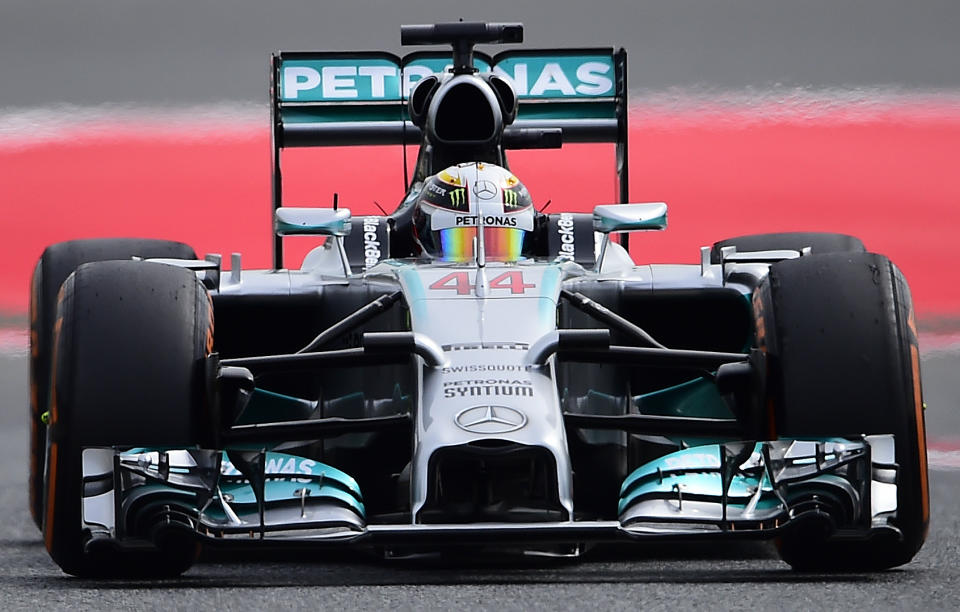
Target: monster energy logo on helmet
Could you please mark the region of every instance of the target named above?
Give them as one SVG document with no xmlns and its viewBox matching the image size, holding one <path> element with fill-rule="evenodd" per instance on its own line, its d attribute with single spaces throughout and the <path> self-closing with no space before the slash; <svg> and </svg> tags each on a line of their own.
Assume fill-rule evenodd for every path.
<svg viewBox="0 0 960 612">
<path fill-rule="evenodd" d="M 450 190 L 450 200 L 452 205 L 457 207 L 462 206 L 465 202 L 465 189 L 462 187 Z"/>
<path fill-rule="evenodd" d="M 503 202 L 506 207 L 514 207 L 518 206 L 518 196 L 517 192 L 512 190 L 504 189 L 503 192 Z"/>
</svg>

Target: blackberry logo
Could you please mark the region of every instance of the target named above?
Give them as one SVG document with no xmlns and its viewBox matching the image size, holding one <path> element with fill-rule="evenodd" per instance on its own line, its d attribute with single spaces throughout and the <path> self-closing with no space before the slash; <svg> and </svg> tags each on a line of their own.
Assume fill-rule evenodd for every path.
<svg viewBox="0 0 960 612">
<path fill-rule="evenodd" d="M 363 222 L 364 256 L 364 272 L 375 265 L 380 261 L 382 254 L 378 237 L 378 233 L 380 217 L 374 216 L 367 216 Z"/>
<path fill-rule="evenodd" d="M 561 213 L 560 217 L 557 224 L 561 244 L 557 255 L 557 259 L 571 261 L 575 260 L 575 247 L 574 224 L 573 216 L 569 213 Z"/>
</svg>

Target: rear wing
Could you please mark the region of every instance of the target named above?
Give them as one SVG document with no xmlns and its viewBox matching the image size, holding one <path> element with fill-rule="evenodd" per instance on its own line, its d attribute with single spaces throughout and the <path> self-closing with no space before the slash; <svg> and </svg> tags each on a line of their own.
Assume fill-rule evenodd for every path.
<svg viewBox="0 0 960 612">
<path fill-rule="evenodd" d="M 283 148 L 358 145 L 418 145 L 422 140 L 421 130 L 410 120 L 407 102 L 414 85 L 422 78 L 448 69 L 452 64 L 451 52 L 422 51 L 400 56 L 384 52 L 277 52 L 272 55 L 271 74 L 272 171 L 272 215 L 283 203 L 280 153 Z M 616 168 L 620 202 L 628 202 L 627 91 L 626 50 L 609 48 L 583 48 L 575 49 L 511 50 L 491 56 L 474 51 L 473 64 L 482 72 L 493 71 L 512 83 L 519 102 L 516 120 L 504 131 L 504 146 L 525 130 L 560 129 L 564 143 L 616 143 Z M 280 236 L 274 236 L 274 268 L 282 267 L 282 244 Z"/>
</svg>

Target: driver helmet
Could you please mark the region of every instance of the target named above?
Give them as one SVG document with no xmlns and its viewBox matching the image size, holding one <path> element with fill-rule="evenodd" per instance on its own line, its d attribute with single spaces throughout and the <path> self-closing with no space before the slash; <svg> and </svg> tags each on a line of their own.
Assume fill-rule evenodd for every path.
<svg viewBox="0 0 960 612">
<path fill-rule="evenodd" d="M 483 227 L 482 240 L 485 259 L 493 261 L 516 261 L 522 257 L 525 242 L 534 230 L 534 211 L 529 193 L 522 183 L 509 171 L 499 166 L 483 162 L 470 162 L 451 166 L 427 179 L 417 199 L 414 215 L 415 239 L 425 255 L 445 261 L 464 262 L 477 258 L 481 240 L 477 229 Z"/>
</svg>

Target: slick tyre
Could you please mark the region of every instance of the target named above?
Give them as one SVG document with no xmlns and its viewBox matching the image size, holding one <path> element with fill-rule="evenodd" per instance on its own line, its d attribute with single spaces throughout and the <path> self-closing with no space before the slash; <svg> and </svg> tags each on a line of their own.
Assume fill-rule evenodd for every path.
<svg viewBox="0 0 960 612">
<path fill-rule="evenodd" d="M 831 541 L 801 529 L 784 535 L 779 542 L 781 557 L 795 569 L 809 571 L 860 571 L 890 568 L 908 562 L 923 545 L 928 527 L 929 507 L 925 433 L 916 327 L 909 289 L 901 272 L 885 256 L 868 253 L 829 253 L 775 263 L 754 295 L 759 348 L 767 353 L 768 375 L 767 390 L 775 435 L 786 438 L 821 437 L 866 434 L 894 434 L 898 469 L 896 518 L 892 521 L 903 537 L 879 537 L 866 541 Z"/>
<path fill-rule="evenodd" d="M 36 265 L 31 287 L 30 318 L 30 391 L 29 422 L 30 426 L 28 487 L 30 512 L 37 527 L 42 529 L 43 478 L 46 437 L 46 427 L 42 422 L 42 416 L 48 409 L 53 328 L 60 285 L 80 265 L 89 262 L 111 260 L 128 260 L 134 257 L 195 259 L 196 255 L 192 248 L 179 242 L 143 239 L 90 239 L 64 242 L 52 245 L 46 249 Z"/>
<path fill-rule="evenodd" d="M 196 445 L 207 422 L 205 360 L 212 346 L 213 314 L 209 296 L 192 271 L 165 264 L 133 261 L 106 261 L 81 265 L 63 284 L 54 325 L 54 350 L 51 373 L 50 420 L 46 460 L 43 533 L 47 551 L 64 572 L 78 576 L 127 576 L 158 577 L 182 573 L 194 562 L 198 546 L 190 538 L 171 538 L 137 553 L 112 546 L 106 528 L 84 522 L 83 449 L 88 448 L 147 446 L 183 448 Z"/>
<path fill-rule="evenodd" d="M 716 264 L 721 262 L 721 248 L 731 246 L 735 246 L 739 252 L 774 250 L 793 250 L 800 251 L 810 246 L 812 254 L 822 254 L 840 252 L 865 252 L 865 247 L 860 239 L 849 235 L 833 233 L 801 232 L 787 232 L 750 235 L 731 238 L 717 242 L 713 246 L 711 252 L 711 263 Z"/>
</svg>

